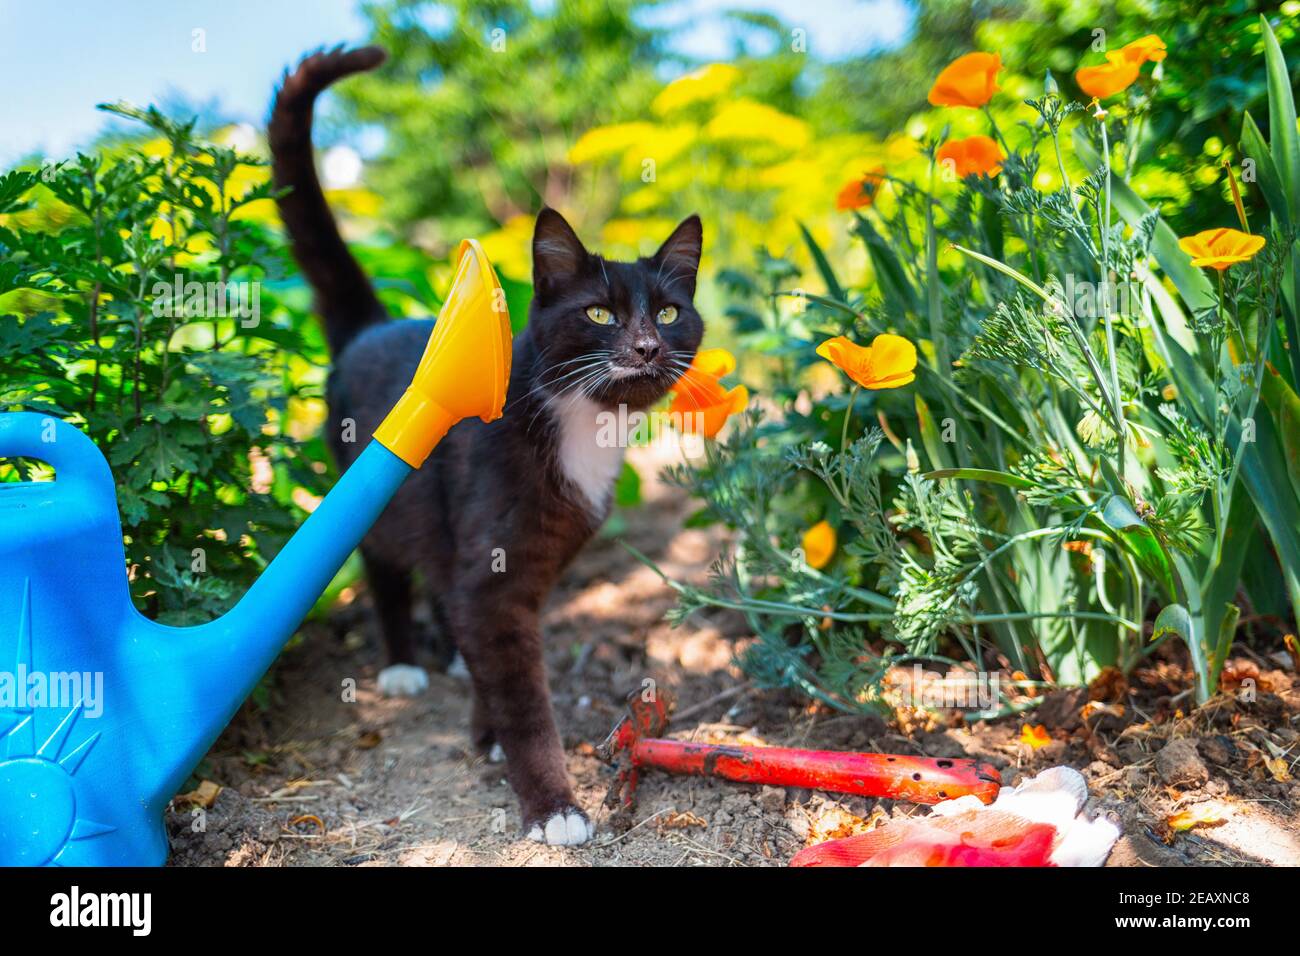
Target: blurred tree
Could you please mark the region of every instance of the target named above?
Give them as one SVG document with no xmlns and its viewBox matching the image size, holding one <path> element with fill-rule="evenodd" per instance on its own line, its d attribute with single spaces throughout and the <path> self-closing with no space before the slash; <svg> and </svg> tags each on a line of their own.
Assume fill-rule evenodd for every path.
<svg viewBox="0 0 1300 956">
<path fill-rule="evenodd" d="M 373 40 L 391 52 L 390 61 L 377 73 L 352 79 L 338 90 L 351 118 L 383 126 L 387 142 L 370 182 L 385 200 L 385 215 L 435 251 L 548 203 L 591 223 L 602 221 L 617 197 L 585 192 L 579 205 L 571 202 L 576 182 L 566 152 L 588 127 L 639 115 L 658 90 L 655 67 L 671 60 L 658 31 L 639 25 L 635 14 L 658 0 L 560 0 L 543 8 L 526 0 L 451 0 L 443 3 L 388 0 L 363 7 L 373 26 Z"/>
</svg>

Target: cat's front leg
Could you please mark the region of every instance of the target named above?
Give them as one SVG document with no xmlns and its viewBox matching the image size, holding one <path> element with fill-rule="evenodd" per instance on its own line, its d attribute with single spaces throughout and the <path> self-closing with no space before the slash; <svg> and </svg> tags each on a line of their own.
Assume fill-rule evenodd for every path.
<svg viewBox="0 0 1300 956">
<path fill-rule="evenodd" d="M 473 629 L 473 637 L 462 642 L 462 651 L 473 679 L 479 711 L 505 755 L 507 777 L 519 800 L 524 833 L 528 838 L 552 845 L 577 845 L 587 842 L 594 834 L 594 827 L 576 803 L 569 780 L 563 748 L 551 706 L 543 656 L 543 644 L 535 621 L 521 626 L 500 626 L 486 620 Z"/>
</svg>

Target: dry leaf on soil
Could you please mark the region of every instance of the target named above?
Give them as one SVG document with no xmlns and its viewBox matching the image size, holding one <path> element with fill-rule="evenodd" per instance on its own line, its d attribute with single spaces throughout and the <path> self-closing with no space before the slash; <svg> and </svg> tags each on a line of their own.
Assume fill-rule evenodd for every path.
<svg viewBox="0 0 1300 956">
<path fill-rule="evenodd" d="M 177 796 L 174 801 L 178 804 L 191 807 L 198 806 L 206 809 L 211 808 L 223 788 L 210 780 L 203 780 L 194 790 Z"/>
</svg>

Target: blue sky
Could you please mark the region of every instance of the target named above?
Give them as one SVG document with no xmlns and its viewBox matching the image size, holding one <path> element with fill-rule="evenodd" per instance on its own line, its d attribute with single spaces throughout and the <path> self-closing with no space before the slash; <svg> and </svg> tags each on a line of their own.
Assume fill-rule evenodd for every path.
<svg viewBox="0 0 1300 956">
<path fill-rule="evenodd" d="M 262 124 L 274 84 L 285 67 L 311 47 L 364 40 L 367 31 L 356 0 L 188 0 L 95 2 L 91 0 L 0 0 L 0 88 L 6 91 L 0 111 L 0 167 L 32 153 L 63 159 L 104 127 L 107 118 L 93 108 L 97 102 L 121 99 L 140 105 L 181 101 L 201 106 L 216 105 L 228 118 Z M 702 58 L 725 56 L 730 48 L 729 33 L 719 13 L 735 7 L 768 11 L 807 29 L 810 53 L 832 59 L 873 47 L 893 45 L 904 39 L 910 20 L 905 0 L 677 0 L 653 15 L 658 24 L 682 27 L 673 41 L 679 51 Z M 195 52 L 195 30 L 202 30 L 205 52 Z"/>
</svg>

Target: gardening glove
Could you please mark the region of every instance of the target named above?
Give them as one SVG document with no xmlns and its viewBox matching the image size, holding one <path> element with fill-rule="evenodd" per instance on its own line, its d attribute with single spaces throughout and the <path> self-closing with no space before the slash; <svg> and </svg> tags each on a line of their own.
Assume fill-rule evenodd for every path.
<svg viewBox="0 0 1300 956">
<path fill-rule="evenodd" d="M 1089 820 L 1081 814 L 1088 797 L 1085 779 L 1073 768 L 1055 766 L 1013 788 L 1003 788 L 995 802 L 987 806 L 971 795 L 936 804 L 928 816 L 896 819 L 868 833 L 824 843 L 803 850 L 792 859 L 790 866 L 1102 866 L 1119 835 L 1119 827 L 1106 817 Z"/>
</svg>

